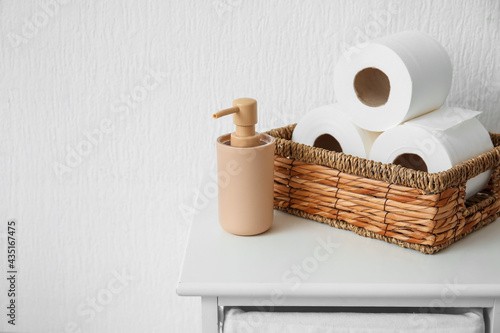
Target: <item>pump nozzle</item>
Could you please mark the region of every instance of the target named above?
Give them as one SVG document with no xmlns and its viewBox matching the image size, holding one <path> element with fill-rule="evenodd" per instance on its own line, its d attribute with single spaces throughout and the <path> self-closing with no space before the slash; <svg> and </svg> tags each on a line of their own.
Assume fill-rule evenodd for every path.
<svg viewBox="0 0 500 333">
<path fill-rule="evenodd" d="M 235 107 L 233 107 L 219 111 L 213 114 L 213 118 L 216 119 L 221 117 L 224 116 L 235 113 L 239 111 L 239 109 L 236 105 Z"/>
<path fill-rule="evenodd" d="M 249 98 L 241 98 L 233 101 L 233 107 L 219 111 L 213 114 L 214 119 L 231 114 L 233 114 L 233 122 L 236 126 L 236 131 L 231 134 L 231 146 L 240 147 L 252 147 L 260 145 L 260 134 L 255 132 L 255 125 L 257 122 L 257 104 L 256 100 Z"/>
</svg>

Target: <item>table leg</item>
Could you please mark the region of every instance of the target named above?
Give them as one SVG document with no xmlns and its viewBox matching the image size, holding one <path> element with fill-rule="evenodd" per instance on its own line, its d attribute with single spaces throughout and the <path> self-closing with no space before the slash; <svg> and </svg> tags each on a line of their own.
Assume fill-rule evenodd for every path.
<svg viewBox="0 0 500 333">
<path fill-rule="evenodd" d="M 490 327 L 491 325 L 489 332 L 493 333 L 498 332 L 500 332 L 500 298 L 496 298 L 498 299 L 495 299 L 494 307 L 491 309 L 490 314 Z"/>
<path fill-rule="evenodd" d="M 218 333 L 219 331 L 218 310 L 218 306 L 217 297 L 201 297 L 202 307 L 202 333 Z"/>
</svg>

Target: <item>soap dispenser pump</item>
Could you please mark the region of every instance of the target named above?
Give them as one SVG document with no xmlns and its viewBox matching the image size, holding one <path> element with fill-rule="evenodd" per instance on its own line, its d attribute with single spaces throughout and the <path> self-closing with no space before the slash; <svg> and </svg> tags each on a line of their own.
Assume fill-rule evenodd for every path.
<svg viewBox="0 0 500 333">
<path fill-rule="evenodd" d="M 217 154 L 219 222 L 223 229 L 232 234 L 249 236 L 263 233 L 272 226 L 273 216 L 274 172 L 274 155 L 275 141 L 273 137 L 266 134 L 254 132 L 257 121 L 257 101 L 250 98 L 241 98 L 233 101 L 233 107 L 218 112 L 213 115 L 215 119 L 232 114 L 233 122 L 236 126 L 235 132 L 220 136 L 217 140 Z"/>
<path fill-rule="evenodd" d="M 216 112 L 213 116 L 216 119 L 233 113 L 233 122 L 236 126 L 235 132 L 231 133 L 230 145 L 236 147 L 252 147 L 260 145 L 260 134 L 255 132 L 255 124 L 257 124 L 257 104 L 256 100 L 249 98 L 241 98 L 233 101 L 233 107 Z"/>
</svg>

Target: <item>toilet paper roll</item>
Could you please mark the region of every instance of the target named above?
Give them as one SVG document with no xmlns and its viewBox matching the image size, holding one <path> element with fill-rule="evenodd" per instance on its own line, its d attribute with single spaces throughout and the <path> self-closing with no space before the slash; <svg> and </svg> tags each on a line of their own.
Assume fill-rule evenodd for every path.
<svg viewBox="0 0 500 333">
<path fill-rule="evenodd" d="M 356 46 L 348 50 L 341 58 L 335 68 L 334 85 L 337 101 L 345 107 L 354 123 L 362 128 L 373 131 L 384 131 L 405 121 L 439 108 L 444 102 L 449 92 L 452 79 L 452 66 L 448 55 L 443 47 L 431 37 L 421 32 L 403 32 Z"/>
<path fill-rule="evenodd" d="M 368 154 L 372 144 L 380 133 L 372 132 L 362 129 L 352 123 L 350 119 L 342 112 L 338 104 L 334 104 L 321 107 L 308 112 L 298 123 L 293 132 L 292 140 L 296 142 L 312 146 L 326 149 L 364 158 L 368 158 Z"/>
<path fill-rule="evenodd" d="M 370 159 L 384 163 L 390 163 L 402 165 L 409 168 L 433 173 L 447 170 L 455 165 L 493 149 L 493 145 L 488 132 L 480 122 L 475 118 L 480 112 L 450 107 L 443 108 L 406 122 L 383 133 L 375 140 L 370 152 Z M 491 172 L 487 171 L 469 180 L 466 184 L 466 198 L 470 197 L 485 187 L 489 179 Z"/>
</svg>

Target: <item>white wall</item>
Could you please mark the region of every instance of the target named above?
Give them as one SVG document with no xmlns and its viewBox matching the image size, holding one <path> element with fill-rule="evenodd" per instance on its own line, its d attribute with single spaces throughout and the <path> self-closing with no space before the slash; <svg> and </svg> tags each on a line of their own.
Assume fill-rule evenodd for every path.
<svg viewBox="0 0 500 333">
<path fill-rule="evenodd" d="M 176 297 L 175 290 L 189 225 L 178 206 L 189 204 L 203 171 L 215 162 L 214 140 L 219 134 L 231 131 L 231 119 L 211 120 L 211 112 L 229 106 L 234 98 L 248 96 L 259 100 L 261 128 L 276 127 L 295 122 L 308 110 L 334 101 L 333 68 L 344 47 L 366 39 L 411 29 L 426 31 L 443 43 L 452 58 L 455 76 L 448 103 L 485 111 L 481 118 L 489 130 L 500 132 L 500 72 L 500 3 L 494 0 L 428 1 L 260 1 L 240 0 L 192 1 L 96 1 L 46 0 L 32 1 L 2 0 L 0 4 L 0 232 L 5 233 L 7 219 L 18 220 L 19 281 L 18 330 L 33 332 L 62 332 L 74 325 L 83 332 L 194 332 L 200 328 L 199 300 Z M 0 332 L 8 329 L 5 318 L 6 281 L 0 283 Z M 134 278 L 120 283 L 114 276 L 123 272 Z M 1 247 L 0 268 L 5 271 L 5 247 Z M 89 305 L 93 298 L 99 298 L 96 311 Z"/>
</svg>

